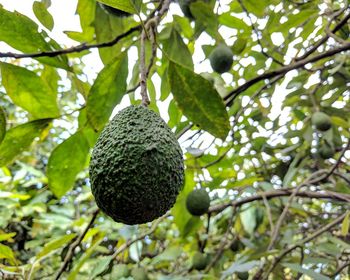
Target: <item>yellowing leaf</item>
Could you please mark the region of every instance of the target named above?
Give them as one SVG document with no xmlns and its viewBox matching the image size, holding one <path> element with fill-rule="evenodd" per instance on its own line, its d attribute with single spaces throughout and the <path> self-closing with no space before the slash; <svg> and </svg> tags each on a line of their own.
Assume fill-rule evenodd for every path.
<svg viewBox="0 0 350 280">
<path fill-rule="evenodd" d="M 76 235 L 75 233 L 71 233 L 73 234 L 69 234 L 62 237 L 60 237 L 51 241 L 45 245 L 43 249 L 37 254 L 36 258 L 39 259 L 45 256 L 53 251 L 58 249 L 70 242 Z"/>
<path fill-rule="evenodd" d="M 17 155 L 21 153 L 29 147 L 36 137 L 39 137 L 43 131 L 47 128 L 52 119 L 40 119 L 23 124 L 10 129 L 7 132 L 4 139 L 0 145 L 0 167 L 10 163 Z"/>
<path fill-rule="evenodd" d="M 348 211 L 342 223 L 341 230 L 342 235 L 345 236 L 348 234 L 350 225 L 349 216 L 350 216 L 350 212 Z"/>
<path fill-rule="evenodd" d="M 59 114 L 57 103 L 57 94 L 38 76 L 33 72 L 21 67 L 6 63 L 0 63 L 2 78 L 2 83 L 5 88 L 7 93 L 16 105 L 17 105 L 28 111 L 35 119 L 44 118 L 57 117 Z"/>
</svg>

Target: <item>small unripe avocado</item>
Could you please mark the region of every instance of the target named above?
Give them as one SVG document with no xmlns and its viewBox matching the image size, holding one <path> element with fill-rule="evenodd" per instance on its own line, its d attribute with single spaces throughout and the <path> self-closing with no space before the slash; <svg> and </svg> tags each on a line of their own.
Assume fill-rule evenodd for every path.
<svg viewBox="0 0 350 280">
<path fill-rule="evenodd" d="M 332 158 L 334 156 L 335 152 L 334 148 L 330 145 L 326 143 L 324 143 L 319 147 L 318 152 L 321 158 L 326 159 Z"/>
<path fill-rule="evenodd" d="M 186 207 L 188 211 L 189 212 L 193 215 L 195 216 L 199 216 L 204 214 L 208 211 L 210 204 L 210 198 L 208 194 L 205 189 L 199 189 L 193 191 L 187 196 L 186 203 Z"/>
<path fill-rule="evenodd" d="M 103 3 L 99 3 L 102 8 L 108 13 L 115 16 L 120 17 L 127 17 L 132 15 L 129 13 L 115 8 L 104 4 Z"/>
<path fill-rule="evenodd" d="M 313 125 L 320 131 L 326 131 L 331 128 L 332 125 L 330 117 L 326 114 L 322 112 L 315 112 L 312 116 L 311 120 Z"/>
<path fill-rule="evenodd" d="M 131 275 L 134 279 L 135 280 L 146 280 L 150 279 L 148 278 L 146 270 L 142 267 L 136 267 L 132 269 L 131 274 Z"/>
<path fill-rule="evenodd" d="M 243 280 L 247 280 L 249 277 L 249 273 L 245 271 L 246 272 L 236 272 L 238 279 Z"/>
<path fill-rule="evenodd" d="M 244 244 L 238 239 L 234 239 L 236 240 L 232 242 L 234 243 L 231 243 L 230 249 L 234 252 L 236 252 L 242 250 L 244 248 Z"/>
<path fill-rule="evenodd" d="M 197 270 L 201 270 L 205 269 L 208 264 L 208 256 L 202 253 L 198 252 L 196 252 L 193 257 L 192 260 L 192 268 Z"/>
<path fill-rule="evenodd" d="M 184 179 L 184 167 L 182 151 L 172 131 L 162 119 L 153 111 L 143 106 L 129 106 L 121 111 L 105 126 L 96 143 L 92 153 L 89 169 L 92 193 L 99 208 L 117 222 L 121 222 L 129 225 L 150 222 L 166 213 L 174 204 L 179 193 L 182 188 Z"/>
<path fill-rule="evenodd" d="M 210 54 L 209 57 L 210 62 L 212 69 L 216 72 L 221 74 L 230 70 L 232 66 L 233 62 L 233 54 L 231 49 L 227 46 L 223 44 L 221 44 L 216 47 L 213 50 Z"/>
</svg>

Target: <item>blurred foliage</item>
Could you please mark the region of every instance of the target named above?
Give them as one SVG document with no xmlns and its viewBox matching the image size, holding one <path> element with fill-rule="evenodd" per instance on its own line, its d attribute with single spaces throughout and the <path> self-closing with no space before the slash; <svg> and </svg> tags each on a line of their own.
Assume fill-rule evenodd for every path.
<svg viewBox="0 0 350 280">
<path fill-rule="evenodd" d="M 348 0 L 330 1 L 312 0 L 279 1 L 273 0 L 199 1 L 187 1 L 191 18 L 184 17 L 177 2 L 171 3 L 166 20 L 159 22 L 157 38 L 158 50 L 148 81 L 151 108 L 158 111 L 177 135 L 184 152 L 186 167 L 186 183 L 168 217 L 160 221 L 152 231 L 144 236 L 152 225 L 128 226 L 114 222 L 101 212 L 75 251 L 61 279 L 133 279 L 129 272 L 137 267 L 144 268 L 148 279 L 241 279 L 249 274 L 250 280 L 263 261 L 271 261 L 283 248 L 304 238 L 349 209 L 348 203 L 323 199 L 295 198 L 280 229 L 275 250 L 266 251 L 270 242 L 271 222 L 276 224 L 288 197 L 252 201 L 234 209 L 228 207 L 221 211 L 198 217 L 190 216 L 185 207 L 186 196 L 195 188 L 206 188 L 210 193 L 212 206 L 218 206 L 263 192 L 296 187 L 315 171 L 332 168 L 349 138 L 350 118 L 350 55 L 349 51 L 309 63 L 288 73 L 255 83 L 237 96 L 226 110 L 222 98 L 247 81 L 264 73 L 276 71 L 286 65 L 292 65 L 350 13 Z M 93 50 L 29 59 L 2 58 L 0 95 L 0 279 L 54 279 L 66 256 L 70 245 L 83 232 L 96 208 L 90 189 L 88 171 L 89 155 L 99 133 L 115 109 L 139 103 L 139 61 L 135 54 L 140 51 L 140 32 L 135 32 L 113 46 L 99 49 L 99 58 Z M 274 279 L 311 279 L 340 279 L 338 268 L 349 262 L 349 214 L 342 224 L 285 256 L 273 271 Z M 100 1 L 134 15 L 127 17 L 118 17 L 109 13 L 93 0 L 78 0 L 76 12 L 80 19 L 81 31 L 65 31 L 66 35 L 80 44 L 90 44 L 107 42 L 137 25 L 160 4 L 156 1 Z M 0 7 L 0 41 L 19 52 L 30 53 L 59 50 L 64 47 L 48 36 L 56 21 L 65 21 L 65 16 L 50 14 L 50 0 L 33 1 L 33 18 Z M 350 194 L 349 154 L 346 153 L 335 174 L 307 188 L 316 193 L 329 190 L 341 194 Z M 230 71 L 221 75 L 213 72 L 207 59 L 214 46 L 223 42 L 232 49 L 234 61 Z M 348 21 L 310 55 L 317 55 L 349 42 L 350 26 Z M 332 128 L 324 132 L 318 131 L 311 125 L 311 115 L 317 111 L 321 111 L 331 116 Z M 213 267 L 199 271 L 192 268 L 192 257 L 200 251 L 206 254 Z M 101 59 L 105 67 L 98 73 L 90 73 L 89 59 Z M 335 153 L 330 159 L 323 159 L 318 152 L 320 145 L 329 145 Z M 147 62 L 152 54 L 150 47 L 146 49 Z M 346 268 L 340 272 L 345 277 L 350 271 Z M 116 257 L 112 254 L 126 246 Z"/>
</svg>

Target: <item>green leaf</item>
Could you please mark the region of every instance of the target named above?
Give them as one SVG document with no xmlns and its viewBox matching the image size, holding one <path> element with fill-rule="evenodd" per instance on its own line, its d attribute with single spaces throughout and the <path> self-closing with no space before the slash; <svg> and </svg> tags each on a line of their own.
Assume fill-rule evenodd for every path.
<svg viewBox="0 0 350 280">
<path fill-rule="evenodd" d="M 56 117 L 59 115 L 59 111 L 56 100 L 57 96 L 56 92 L 53 92 L 49 85 L 33 72 L 21 67 L 6 63 L 1 63 L 0 65 L 2 77 L 2 83 L 5 88 L 7 93 L 15 104 L 26 110 L 32 115 L 34 119 L 38 119 Z"/>
<path fill-rule="evenodd" d="M 10 12 L 0 7 L 0 41 L 3 41 L 12 47 L 24 53 L 31 53 L 56 50 L 59 45 L 51 39 L 48 43 L 46 40 L 48 36 L 45 32 L 38 32 L 38 25 L 29 18 L 17 12 Z M 37 58 L 38 61 L 57 67 L 69 70 L 70 68 L 66 56 L 61 55 L 54 57 L 47 57 Z"/>
<path fill-rule="evenodd" d="M 0 245 L 0 259 L 9 259 L 13 261 L 15 260 L 14 254 L 11 248 L 5 245 L 1 244 Z"/>
<path fill-rule="evenodd" d="M 350 212 L 348 211 L 342 223 L 341 230 L 342 235 L 345 236 L 347 235 L 349 231 L 350 223 L 349 218 Z"/>
<path fill-rule="evenodd" d="M 58 249 L 70 242 L 77 234 L 73 233 L 55 239 L 46 244 L 42 250 L 36 255 L 36 259 L 39 259 L 47 255 L 53 251 Z"/>
<path fill-rule="evenodd" d="M 5 136 L 6 132 L 6 116 L 4 111 L 1 106 L 0 109 L 0 145 L 3 140 Z"/>
<path fill-rule="evenodd" d="M 95 31 L 96 35 L 96 43 L 102 43 L 107 42 L 112 40 L 118 35 L 126 31 L 129 26 L 125 22 L 123 18 L 117 17 L 109 14 L 98 5 L 96 5 L 96 14 L 94 22 Z M 114 46 L 106 48 L 100 48 L 99 53 L 102 61 L 106 65 L 113 61 L 120 54 L 122 45 L 120 44 L 115 44 Z"/>
<path fill-rule="evenodd" d="M 331 280 L 331 278 L 327 277 L 312 270 L 304 268 L 301 265 L 293 263 L 282 263 L 282 265 L 289 268 L 293 270 L 309 276 L 313 279 L 322 280 Z"/>
<path fill-rule="evenodd" d="M 225 139 L 230 129 L 229 117 L 226 111 L 225 106 L 219 94 L 210 82 L 201 76 L 182 66 L 171 61 L 170 60 L 168 72 L 171 89 L 175 100 L 185 116 L 188 118 L 194 123 L 218 138 Z"/>
<path fill-rule="evenodd" d="M 32 8 L 34 13 L 37 18 L 43 25 L 44 26 L 51 31 L 53 31 L 52 30 L 54 26 L 54 21 L 52 16 L 48 11 L 45 4 L 46 3 L 35 1 Z"/>
<path fill-rule="evenodd" d="M 49 188 L 54 194 L 58 198 L 62 196 L 69 190 L 73 187 L 75 180 L 77 174 L 84 168 L 89 150 L 89 145 L 83 133 L 82 132 L 78 132 L 73 135 L 57 146 L 52 152 L 48 162 L 47 172 L 47 176 L 49 181 Z"/>
<path fill-rule="evenodd" d="M 105 66 L 97 77 L 91 89 L 87 99 L 87 114 L 89 122 L 91 123 L 94 129 L 99 130 L 103 127 L 108 120 L 114 108 L 121 100 L 126 91 L 128 70 L 128 61 L 126 53 L 125 51 L 111 63 Z"/>
<path fill-rule="evenodd" d="M 113 256 L 106 256 L 101 258 L 97 260 L 96 261 L 96 265 L 95 265 L 90 277 L 90 279 L 94 279 L 105 271 L 108 267 L 113 259 Z"/>
<path fill-rule="evenodd" d="M 21 153 L 29 147 L 36 137 L 39 137 L 45 128 L 47 128 L 52 119 L 40 119 L 23 124 L 15 127 L 8 130 L 3 141 L 0 145 L 0 166 L 8 165 L 17 155 Z"/>
<path fill-rule="evenodd" d="M 193 69 L 193 65 L 192 56 L 187 46 L 183 41 L 181 36 L 177 31 L 175 28 L 172 28 L 170 35 L 170 37 L 164 42 L 164 46 L 163 50 L 165 53 L 169 58 L 177 63 L 182 65 L 190 69 Z"/>
<path fill-rule="evenodd" d="M 236 29 L 242 33 L 248 33 L 251 29 L 242 19 L 232 16 L 230 12 L 226 12 L 228 13 L 224 13 L 219 16 L 219 20 L 220 24 L 222 24 L 231 28 Z"/>
<path fill-rule="evenodd" d="M 213 13 L 213 9 L 211 4 L 209 3 L 205 3 L 205 1 L 193 1 L 190 5 L 191 14 L 193 15 L 196 20 L 196 25 L 202 25 L 211 36 L 216 37 L 218 33 L 218 24 L 217 15 Z"/>
<path fill-rule="evenodd" d="M 139 11 L 140 1 L 130 0 L 99 0 L 97 1 L 107 5 L 123 11 L 130 13 L 138 13 Z"/>
<path fill-rule="evenodd" d="M 182 249 L 177 246 L 173 246 L 168 248 L 163 252 L 155 257 L 152 261 L 152 264 L 156 264 L 163 261 L 174 261 L 181 255 L 182 251 Z"/>
<path fill-rule="evenodd" d="M 16 235 L 18 233 L 14 232 L 11 232 L 13 233 L 1 234 L 0 235 L 0 241 L 5 241 L 10 239 Z"/>
</svg>

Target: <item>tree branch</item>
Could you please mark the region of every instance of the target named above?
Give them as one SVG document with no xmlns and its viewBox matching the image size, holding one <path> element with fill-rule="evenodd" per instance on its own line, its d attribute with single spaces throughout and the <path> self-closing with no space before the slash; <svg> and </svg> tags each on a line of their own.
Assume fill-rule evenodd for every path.
<svg viewBox="0 0 350 280">
<path fill-rule="evenodd" d="M 264 198 L 269 199 L 280 197 L 290 196 L 295 189 L 281 189 L 277 190 L 269 191 L 234 201 L 228 203 L 215 205 L 209 208 L 209 213 L 218 213 L 224 210 L 229 207 L 237 207 L 253 201 L 263 200 L 263 196 Z M 331 191 L 314 192 L 308 191 L 301 191 L 296 193 L 296 197 L 309 198 L 323 199 L 327 199 L 345 202 L 350 202 L 350 194 L 339 193 Z"/>
<path fill-rule="evenodd" d="M 66 269 L 68 265 L 74 256 L 74 252 L 75 248 L 79 246 L 85 236 L 90 228 L 91 228 L 96 218 L 99 213 L 99 209 L 98 209 L 94 211 L 90 221 L 84 230 L 78 238 L 70 245 L 67 253 L 65 257 L 64 261 L 59 270 L 56 277 L 55 276 L 55 280 L 58 280 Z"/>
<path fill-rule="evenodd" d="M 138 25 L 131 28 L 127 31 L 117 36 L 112 40 L 108 42 L 87 45 L 86 43 L 80 45 L 65 49 L 63 49 L 55 51 L 45 51 L 36 53 L 22 54 L 9 52 L 5 53 L 0 53 L 0 58 L 27 58 L 50 57 L 54 57 L 65 54 L 82 52 L 83 51 L 95 48 L 101 48 L 110 47 L 114 45 L 124 38 L 137 31 L 141 31 L 141 25 Z"/>
<path fill-rule="evenodd" d="M 316 55 L 312 57 L 301 60 L 275 70 L 270 71 L 256 77 L 247 81 L 247 82 L 233 90 L 229 94 L 224 97 L 224 100 L 227 106 L 231 106 L 235 98 L 241 93 L 248 89 L 255 84 L 263 80 L 273 78 L 273 77 L 285 74 L 290 71 L 296 69 L 303 67 L 307 64 L 312 63 L 317 61 L 334 55 L 341 52 L 345 51 L 350 50 L 350 42 L 347 43 L 320 54 Z"/>
</svg>

